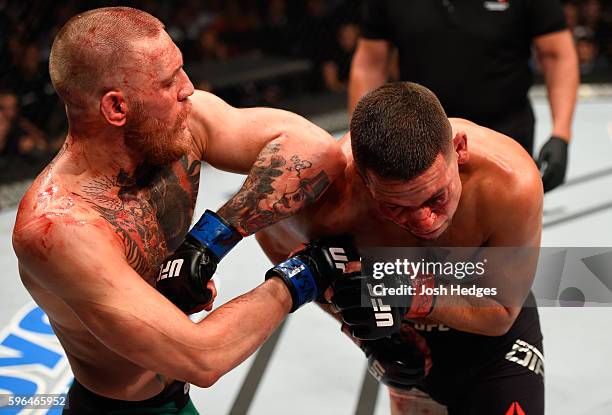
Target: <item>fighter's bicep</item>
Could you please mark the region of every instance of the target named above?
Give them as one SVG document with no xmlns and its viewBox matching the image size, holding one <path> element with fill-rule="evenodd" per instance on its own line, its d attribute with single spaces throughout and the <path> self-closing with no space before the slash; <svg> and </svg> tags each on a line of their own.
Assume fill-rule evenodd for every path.
<svg viewBox="0 0 612 415">
<path fill-rule="evenodd" d="M 331 151 L 336 148 L 335 142 L 328 133 L 296 114 L 281 109 L 257 107 L 255 108 L 233 108 L 226 112 L 224 121 L 210 125 L 206 153 L 206 161 L 218 168 L 238 173 L 247 173 L 258 159 L 265 147 L 269 152 L 288 159 L 280 163 L 287 163 L 290 157 L 301 159 L 315 155 L 319 157 L 329 157 L 331 161 L 335 160 L 334 156 L 339 157 L 336 151 Z M 305 160 L 309 163 L 323 163 L 318 160 Z"/>
<path fill-rule="evenodd" d="M 257 155 L 266 143 L 281 135 L 276 121 L 282 121 L 282 117 L 289 113 L 279 110 L 264 108 L 254 108 L 242 109 L 233 107 L 215 95 L 202 91 L 196 91 L 191 100 L 193 105 L 189 123 L 191 132 L 197 145 L 202 151 L 202 159 L 216 167 L 225 170 L 240 173 L 246 173 L 254 162 Z"/>
</svg>

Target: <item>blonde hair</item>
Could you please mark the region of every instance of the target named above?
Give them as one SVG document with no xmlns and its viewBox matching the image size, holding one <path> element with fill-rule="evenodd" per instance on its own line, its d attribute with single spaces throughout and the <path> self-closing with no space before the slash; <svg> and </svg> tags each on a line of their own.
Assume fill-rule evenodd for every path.
<svg viewBox="0 0 612 415">
<path fill-rule="evenodd" d="M 51 80 L 58 95 L 70 106 L 85 106 L 88 99 L 104 93 L 103 89 L 112 87 L 104 84 L 111 77 L 107 76 L 114 71 L 118 62 L 133 51 L 136 41 L 158 37 L 164 28 L 163 23 L 153 16 L 143 11 L 128 7 L 107 7 L 92 10 L 73 16 L 60 30 L 53 41 L 49 61 L 49 69 Z"/>
</svg>

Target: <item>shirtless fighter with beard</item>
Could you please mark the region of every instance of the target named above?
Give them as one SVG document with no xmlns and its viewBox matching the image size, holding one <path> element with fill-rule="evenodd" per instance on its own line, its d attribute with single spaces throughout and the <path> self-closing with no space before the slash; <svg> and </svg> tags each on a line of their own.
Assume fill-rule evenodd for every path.
<svg viewBox="0 0 612 415">
<path fill-rule="evenodd" d="M 298 306 L 281 280 L 272 279 L 213 312 L 197 325 L 182 312 L 211 306 L 215 293 L 211 278 L 218 261 L 242 238 L 297 211 L 316 199 L 344 168 L 345 160 L 340 148 L 329 134 L 295 114 L 273 109 L 235 109 L 211 94 L 195 90 L 184 70 L 181 53 L 155 17 L 128 7 L 94 9 L 71 18 L 55 37 L 50 56 L 50 73 L 55 89 L 65 103 L 70 128 L 62 150 L 33 183 L 19 206 L 13 237 L 22 282 L 47 315 L 67 355 L 76 380 L 70 389 L 65 413 L 197 413 L 189 399 L 187 381 L 206 388 L 250 355 L 273 331 L 288 312 Z M 207 212 L 187 236 L 197 196 L 201 159 L 220 169 L 249 175 L 242 189 L 216 213 Z M 153 287 L 158 279 L 157 288 L 178 305 L 181 311 Z M 174 250 L 169 262 L 162 262 Z"/>
<path fill-rule="evenodd" d="M 345 240 L 333 240 L 336 235 L 350 235 L 360 251 L 365 247 L 464 247 L 509 249 L 508 267 L 493 269 L 487 277 L 509 289 L 513 302 L 499 301 L 491 296 L 427 294 L 420 296 L 421 288 L 432 279 L 424 279 L 412 297 L 406 297 L 408 308 L 392 307 L 397 316 L 392 327 L 378 327 L 373 317 L 373 310 L 361 301 L 360 282 L 364 276 L 355 271 L 336 280 L 332 300 L 348 330 L 362 347 L 368 357 L 371 372 L 390 387 L 392 414 L 447 413 L 439 404 L 446 405 L 449 414 L 544 414 L 544 396 L 542 341 L 538 315 L 529 290 L 534 277 L 540 240 L 543 193 L 539 172 L 530 156 L 510 138 L 462 119 L 449 119 L 432 91 L 414 83 L 396 83 L 383 86 L 364 96 L 357 106 L 350 125 L 350 132 L 340 142 L 348 163 L 344 172 L 318 201 L 301 212 L 258 233 L 257 239 L 271 260 L 277 264 L 303 243 L 323 253 L 324 260 L 312 259 L 309 253 L 299 253 L 267 275 L 294 275 L 302 264 L 312 274 L 322 274 L 321 268 L 336 260 L 358 259 L 354 251 L 343 258 L 338 252 L 352 250 Z M 418 398 L 425 392 L 440 404 L 424 403 Z M 396 333 L 378 340 L 381 329 Z"/>
</svg>

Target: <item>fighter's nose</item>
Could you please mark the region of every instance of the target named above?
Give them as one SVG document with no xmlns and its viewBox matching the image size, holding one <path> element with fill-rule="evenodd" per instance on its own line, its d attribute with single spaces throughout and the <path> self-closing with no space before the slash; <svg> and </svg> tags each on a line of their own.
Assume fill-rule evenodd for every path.
<svg viewBox="0 0 612 415">
<path fill-rule="evenodd" d="M 413 228 L 422 231 L 426 231 L 434 225 L 436 219 L 436 215 L 430 210 L 427 211 L 421 210 L 420 213 L 416 214 L 411 218 L 410 225 Z"/>
</svg>

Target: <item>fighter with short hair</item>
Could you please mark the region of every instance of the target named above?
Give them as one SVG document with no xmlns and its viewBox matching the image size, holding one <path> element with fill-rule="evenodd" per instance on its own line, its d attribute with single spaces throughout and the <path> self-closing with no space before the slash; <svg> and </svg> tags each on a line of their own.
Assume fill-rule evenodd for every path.
<svg viewBox="0 0 612 415">
<path fill-rule="evenodd" d="M 538 169 L 530 156 L 514 141 L 504 135 L 462 119 L 448 118 L 434 93 L 415 83 L 395 83 L 383 86 L 369 93 L 358 103 L 350 125 L 350 132 L 340 142 L 348 163 L 343 175 L 336 180 L 321 199 L 298 214 L 259 232 L 257 239 L 271 260 L 276 263 L 286 258 L 297 246 L 335 235 L 351 235 L 359 249 L 370 246 L 455 247 L 505 247 L 528 254 L 512 261 L 513 267 L 493 269 L 494 279 L 511 289 L 514 302 L 499 301 L 495 296 L 416 294 L 409 299 L 409 307 L 402 310 L 404 321 L 394 321 L 395 334 L 376 340 L 381 330 L 362 306 L 359 287 L 363 275 L 353 271 L 331 284 L 335 292 L 332 302 L 340 313 L 345 326 L 366 352 L 372 369 L 390 388 L 393 414 L 421 413 L 422 405 L 417 393 L 405 391 L 417 388 L 448 408 L 448 414 L 502 414 L 517 405 L 528 414 L 543 414 L 544 396 L 542 341 L 538 316 L 530 290 L 536 268 L 542 225 L 543 188 Z M 344 241 L 335 241 L 339 247 L 351 247 Z M 441 406 L 427 406 L 428 411 L 439 411 Z"/>
<path fill-rule="evenodd" d="M 50 72 L 54 87 L 65 103 L 70 128 L 63 148 L 33 183 L 20 204 L 12 237 L 22 282 L 46 314 L 67 355 L 76 379 L 69 391 L 66 413 L 197 413 L 189 399 L 187 381 L 206 388 L 253 353 L 275 329 L 288 312 L 319 294 L 310 290 L 297 305 L 281 280 L 274 278 L 211 313 L 201 322 L 195 325 L 182 311 L 211 307 L 215 292 L 211 278 L 218 261 L 242 238 L 313 203 L 344 167 L 345 159 L 334 139 L 327 133 L 296 114 L 268 108 L 235 109 L 210 93 L 195 90 L 183 68 L 183 57 L 159 20 L 140 10 L 124 7 L 95 9 L 72 17 L 57 34 L 51 50 Z M 207 212 L 187 236 L 198 192 L 201 160 L 226 171 L 249 174 L 241 190 L 216 213 Z M 154 288 L 157 281 L 159 290 L 176 302 L 180 310 Z"/>
</svg>

